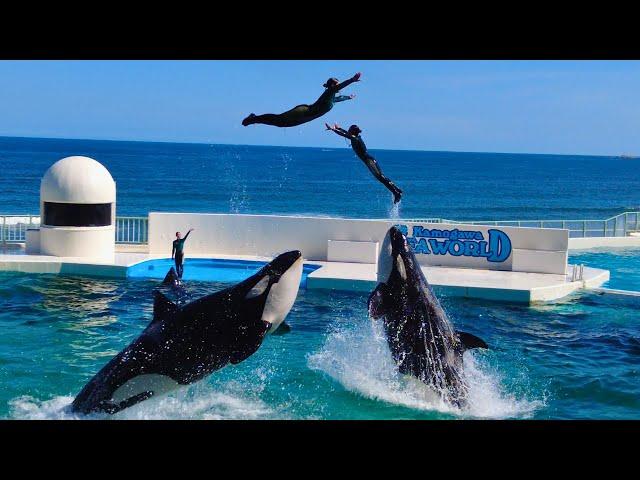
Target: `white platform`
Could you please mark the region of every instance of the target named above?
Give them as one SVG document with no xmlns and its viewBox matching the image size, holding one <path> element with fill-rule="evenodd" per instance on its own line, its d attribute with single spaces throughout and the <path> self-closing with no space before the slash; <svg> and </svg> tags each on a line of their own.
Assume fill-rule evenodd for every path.
<svg viewBox="0 0 640 480">
<path fill-rule="evenodd" d="M 582 281 L 571 282 L 569 275 L 546 274 L 431 266 L 423 266 L 423 270 L 429 282 L 443 295 L 525 303 L 540 302 L 556 300 L 583 288 L 599 287 L 609 280 L 609 271 L 584 267 L 584 277 Z M 151 255 L 146 253 L 128 252 L 117 252 L 113 262 L 76 257 L 58 257 L 39 255 L 26 255 L 6 254 L 0 255 L 0 271 L 10 271 L 118 278 L 126 278 L 127 268 L 143 261 L 156 258 L 166 258 L 166 255 Z M 307 289 L 329 289 L 367 292 L 373 290 L 376 284 L 376 264 L 308 261 L 309 264 L 320 265 L 319 269 L 309 274 L 307 281 Z M 271 258 L 245 255 L 218 255 L 192 255 L 187 258 L 208 258 L 271 261 Z"/>
<path fill-rule="evenodd" d="M 454 296 L 526 303 L 552 301 L 566 296 L 580 289 L 600 286 L 609 280 L 609 271 L 600 269 L 584 267 L 583 280 L 572 282 L 569 275 L 546 274 L 445 267 L 426 266 L 422 268 L 428 281 L 440 292 L 449 296 Z M 359 291 L 371 291 L 376 285 L 375 265 L 336 263 L 324 263 L 322 268 L 310 273 L 307 279 L 307 289 L 320 288 Z M 312 262 L 318 264 L 324 262 Z"/>
</svg>

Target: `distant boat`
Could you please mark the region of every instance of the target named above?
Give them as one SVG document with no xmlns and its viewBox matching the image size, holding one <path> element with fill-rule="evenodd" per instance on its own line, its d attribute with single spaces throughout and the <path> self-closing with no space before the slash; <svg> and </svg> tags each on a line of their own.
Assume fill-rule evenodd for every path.
<svg viewBox="0 0 640 480">
<path fill-rule="evenodd" d="M 620 155 L 619 158 L 626 159 L 635 159 L 639 158 L 638 156 L 627 154 L 622 154 L 624 155 Z"/>
</svg>

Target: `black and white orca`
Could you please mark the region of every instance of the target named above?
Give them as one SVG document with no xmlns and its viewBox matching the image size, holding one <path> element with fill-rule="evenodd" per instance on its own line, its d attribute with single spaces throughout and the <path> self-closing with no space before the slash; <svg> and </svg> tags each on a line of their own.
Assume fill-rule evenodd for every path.
<svg viewBox="0 0 640 480">
<path fill-rule="evenodd" d="M 198 381 L 229 364 L 238 364 L 257 351 L 267 333 L 275 331 L 281 325 L 294 303 L 299 289 L 303 265 L 301 251 L 292 251 L 280 255 L 255 274 L 237 285 L 192 301 L 184 305 L 178 305 L 170 300 L 160 291 L 155 291 L 153 319 L 140 336 L 110 361 L 90 380 L 73 401 L 71 411 L 85 414 L 93 412 L 115 413 L 147 399 Z"/>
<path fill-rule="evenodd" d="M 463 375 L 463 352 L 472 348 L 488 348 L 485 342 L 472 334 L 455 331 L 448 317 L 425 277 L 420 266 L 405 237 L 395 226 L 388 231 L 382 246 L 378 262 L 378 284 L 368 300 L 369 314 L 374 319 L 382 318 L 387 341 L 394 360 L 401 373 L 416 377 L 436 391 L 448 403 L 460 407 L 466 403 L 468 388 Z"/>
</svg>

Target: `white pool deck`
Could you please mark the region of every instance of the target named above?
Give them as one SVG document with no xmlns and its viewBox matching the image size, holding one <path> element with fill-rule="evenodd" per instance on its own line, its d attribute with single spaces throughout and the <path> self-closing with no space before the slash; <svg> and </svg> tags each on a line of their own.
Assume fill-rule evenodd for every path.
<svg viewBox="0 0 640 480">
<path fill-rule="evenodd" d="M 609 280 L 609 271 L 600 269 L 584 267 L 582 280 L 571 281 L 572 265 L 568 269 L 569 275 L 562 275 L 430 266 L 422 267 L 429 282 L 443 295 L 523 303 L 547 302 L 559 299 L 581 289 L 599 287 Z M 127 268 L 150 259 L 166 258 L 166 255 L 152 255 L 141 252 L 117 252 L 113 260 L 98 260 L 76 257 L 59 257 L 40 255 L 0 254 L 0 271 L 59 274 L 117 278 L 126 278 Z M 376 265 L 370 264 L 312 261 L 304 262 L 322 267 L 307 275 L 307 289 L 329 289 L 353 291 L 370 291 L 376 286 Z M 271 261 L 266 257 L 215 254 L 217 255 L 194 255 L 187 258 L 204 258 Z"/>
</svg>

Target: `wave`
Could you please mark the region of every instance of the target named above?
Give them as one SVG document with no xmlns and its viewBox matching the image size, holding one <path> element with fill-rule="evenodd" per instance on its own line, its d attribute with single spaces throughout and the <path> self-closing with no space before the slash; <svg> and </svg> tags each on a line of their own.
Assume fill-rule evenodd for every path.
<svg viewBox="0 0 640 480">
<path fill-rule="evenodd" d="M 399 373 L 389 351 L 381 322 L 366 322 L 359 323 L 356 327 L 337 329 L 329 334 L 322 349 L 308 357 L 308 364 L 310 368 L 324 373 L 339 383 L 346 389 L 368 398 L 423 411 L 435 411 L 456 417 L 485 418 L 530 418 L 535 411 L 544 406 L 545 400 L 531 400 L 511 394 L 501 386 L 501 373 L 494 370 L 470 351 L 464 354 L 465 376 L 469 386 L 468 406 L 462 410 L 445 403 L 438 394 L 417 379 Z"/>
<path fill-rule="evenodd" d="M 9 401 L 10 418 L 19 419 L 44 420 L 95 420 L 108 419 L 121 420 L 186 419 L 217 420 L 286 418 L 286 412 L 273 407 L 245 388 L 246 386 L 238 382 L 229 382 L 218 388 L 204 381 L 174 392 L 168 395 L 145 401 L 113 415 L 100 413 L 85 415 L 70 412 L 70 406 L 74 396 L 57 396 L 47 400 L 42 400 L 29 396 L 21 396 Z"/>
</svg>

